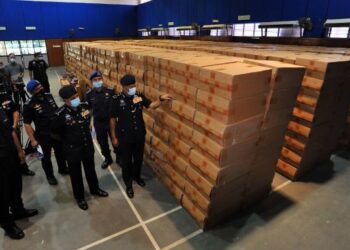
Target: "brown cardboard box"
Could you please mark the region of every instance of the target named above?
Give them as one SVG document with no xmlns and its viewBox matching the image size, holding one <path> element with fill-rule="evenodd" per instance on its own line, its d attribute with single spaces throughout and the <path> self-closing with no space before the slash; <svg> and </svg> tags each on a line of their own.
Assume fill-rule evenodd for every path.
<svg viewBox="0 0 350 250">
<path fill-rule="evenodd" d="M 192 148 L 192 146 L 183 141 L 175 135 L 171 135 L 173 136 L 170 136 L 170 145 L 176 152 L 181 154 L 186 157 L 188 157 Z"/>
<path fill-rule="evenodd" d="M 197 96 L 197 109 L 201 112 L 206 114 L 216 119 L 225 124 L 231 124 L 245 119 L 253 116 L 261 114 L 265 111 L 266 101 L 266 94 L 261 94 L 254 96 L 245 98 L 237 99 L 230 101 L 226 99 L 216 96 L 204 91 L 199 90 Z"/>
<path fill-rule="evenodd" d="M 230 125 L 228 126 L 200 112 L 195 113 L 194 123 L 205 131 L 208 131 L 204 134 L 218 143 L 223 146 L 228 146 L 242 141 L 248 138 L 257 134 L 261 126 L 263 115 L 258 115 Z"/>
<path fill-rule="evenodd" d="M 230 100 L 240 98 L 247 97 L 268 92 L 271 75 L 271 70 L 267 68 L 237 62 L 237 63 L 205 67 L 200 70 L 200 80 L 208 86 L 203 89 L 203 84 L 197 87 L 204 90 L 212 94 L 217 95 Z"/>
<path fill-rule="evenodd" d="M 166 156 L 168 160 L 171 164 L 181 175 L 185 176 L 186 169 L 190 166 L 190 164 L 187 160 L 187 159 L 180 155 L 175 151 L 170 148 L 167 152 L 166 155 Z"/>
<path fill-rule="evenodd" d="M 193 132 L 192 140 L 195 145 L 199 147 L 211 156 L 210 158 L 215 165 L 219 167 L 223 167 L 241 162 L 251 157 L 256 150 L 256 148 L 259 137 L 255 136 L 251 137 L 245 141 L 240 142 L 234 144 L 230 146 L 224 147 L 212 140 L 208 138 L 203 134 L 196 131 Z"/>
</svg>

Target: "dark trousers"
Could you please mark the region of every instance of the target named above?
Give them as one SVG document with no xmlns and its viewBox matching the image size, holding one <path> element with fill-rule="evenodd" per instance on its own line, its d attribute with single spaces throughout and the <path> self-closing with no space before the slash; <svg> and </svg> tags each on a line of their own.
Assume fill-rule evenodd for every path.
<svg viewBox="0 0 350 250">
<path fill-rule="evenodd" d="M 70 177 L 74 196 L 74 198 L 78 200 L 80 199 L 84 199 L 84 187 L 82 175 L 81 163 L 83 166 L 86 178 L 90 191 L 91 192 L 95 192 L 99 189 L 99 185 L 95 169 L 94 154 L 93 150 L 86 151 L 82 150 L 79 154 L 69 155 L 67 159 L 70 173 Z"/>
<path fill-rule="evenodd" d="M 46 79 L 42 79 L 44 80 L 38 80 L 41 84 L 43 86 L 44 90 L 46 93 L 50 93 L 50 85 L 48 80 Z"/>
<path fill-rule="evenodd" d="M 17 93 L 17 91 L 13 93 L 14 101 L 18 106 L 20 104 L 20 100 L 21 98 L 23 105 L 26 101 L 26 96 L 24 90 L 22 91 L 18 91 Z"/>
<path fill-rule="evenodd" d="M 124 183 L 127 187 L 131 187 L 133 178 L 135 181 L 141 177 L 141 168 L 143 163 L 144 145 L 145 141 L 145 137 L 143 136 L 135 140 L 128 141 L 127 139 L 120 141 L 119 147 L 122 164 L 122 174 Z"/>
<path fill-rule="evenodd" d="M 96 133 L 97 140 L 101 148 L 102 155 L 104 156 L 106 160 L 110 160 L 111 158 L 109 144 L 108 137 L 110 137 L 110 132 L 109 121 L 106 122 L 94 120 L 94 125 Z"/>
<path fill-rule="evenodd" d="M 62 143 L 58 141 L 51 138 L 49 134 L 42 134 L 36 137 L 39 143 L 42 148 L 44 156 L 43 155 L 42 162 L 42 166 L 46 175 L 47 178 L 55 176 L 54 175 L 53 167 L 52 164 L 51 157 L 52 147 L 54 150 L 55 156 L 57 163 L 59 172 L 60 172 L 65 170 L 67 166 L 64 157 L 63 152 Z"/>
<path fill-rule="evenodd" d="M 13 219 L 9 212 L 10 207 L 12 212 L 13 213 L 19 213 L 24 209 L 23 204 L 21 197 L 22 189 L 22 179 L 20 171 L 18 164 L 19 158 L 15 155 L 8 157 L 0 157 L 0 162 L 2 162 L 0 172 L 0 225 L 5 226 L 13 223 Z"/>
</svg>

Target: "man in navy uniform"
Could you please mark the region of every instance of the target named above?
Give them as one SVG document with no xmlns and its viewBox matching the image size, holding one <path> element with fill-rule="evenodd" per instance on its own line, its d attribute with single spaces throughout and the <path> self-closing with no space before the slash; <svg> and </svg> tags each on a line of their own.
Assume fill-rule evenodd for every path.
<svg viewBox="0 0 350 250">
<path fill-rule="evenodd" d="M 122 170 L 123 180 L 126 186 L 126 192 L 129 198 L 133 198 L 134 194 L 132 183 L 133 179 L 140 187 L 144 187 L 145 183 L 141 177 L 141 169 L 143 162 L 144 147 L 146 131 L 143 116 L 143 108 L 148 108 L 155 109 L 159 107 L 163 101 L 168 101 L 173 99 L 170 95 L 166 94 L 159 96 L 158 100 L 151 101 L 141 93 L 136 91 L 136 83 L 134 75 L 125 75 L 120 82 L 123 88 L 123 92 L 113 97 L 113 101 L 111 109 L 111 114 L 110 125 L 113 145 L 115 146 L 119 145 L 120 153 L 122 164 Z"/>
<path fill-rule="evenodd" d="M 39 81 L 43 87 L 46 93 L 50 93 L 50 85 L 48 79 L 48 77 L 46 71 L 49 66 L 48 65 L 43 58 L 43 56 L 41 52 L 36 52 L 38 53 L 34 53 L 34 60 L 30 60 L 28 67 L 30 79 Z"/>
<path fill-rule="evenodd" d="M 19 119 L 19 108 L 18 106 L 13 100 L 6 90 L 6 87 L 3 82 L 0 82 L 0 105 L 6 113 L 8 118 L 10 121 L 14 130 L 15 130 L 18 136 L 19 139 L 20 137 L 20 133 L 21 133 L 18 127 Z M 34 176 L 35 174 L 33 171 L 29 170 L 28 166 L 23 158 L 22 160 L 18 159 L 21 161 L 17 163 L 20 165 L 21 173 L 24 175 L 30 176 Z"/>
<path fill-rule="evenodd" d="M 42 166 L 46 175 L 49 185 L 57 185 L 57 180 L 54 175 L 51 157 L 52 148 L 54 149 L 56 161 L 57 161 L 59 174 L 64 175 L 70 174 L 62 151 L 62 144 L 58 141 L 51 138 L 50 133 L 52 120 L 58 107 L 53 97 L 50 93 L 45 93 L 45 92 L 41 83 L 35 80 L 30 80 L 27 85 L 27 90 L 32 96 L 23 107 L 23 118 L 25 129 L 30 140 L 32 148 L 36 148 L 40 145 L 43 151 Z M 35 125 L 35 129 L 31 126 L 33 121 Z"/>
<path fill-rule="evenodd" d="M 93 116 L 93 121 L 94 127 L 96 132 L 97 140 L 101 148 L 101 152 L 105 159 L 100 168 L 105 169 L 113 162 L 110 152 L 108 137 L 110 137 L 109 111 L 112 102 L 112 98 L 115 94 L 113 88 L 108 88 L 104 86 L 102 74 L 98 71 L 94 71 L 90 76 L 90 80 L 92 85 L 92 89 L 88 90 L 85 97 Z M 118 162 L 118 152 L 116 148 L 117 160 Z"/>
<path fill-rule="evenodd" d="M 25 235 L 23 231 L 15 224 L 14 220 L 18 219 L 27 218 L 38 214 L 38 210 L 34 209 L 25 209 L 21 198 L 22 188 L 22 179 L 18 165 L 16 162 L 16 158 L 24 159 L 25 155 L 17 136 L 16 132 L 13 128 L 12 123 L 8 117 L 5 110 L 0 105 L 0 160 L 1 164 L 0 179 L 0 225 L 5 231 L 8 236 L 13 239 L 22 239 Z"/>
<path fill-rule="evenodd" d="M 61 87 L 59 94 L 65 103 L 56 113 L 54 121 L 52 125 L 51 136 L 62 141 L 64 154 L 69 166 L 71 182 L 74 196 L 80 209 L 87 210 L 88 206 L 84 196 L 84 188 L 82 174 L 81 163 L 82 163 L 89 188 L 92 195 L 103 197 L 107 197 L 108 193 L 100 189 L 98 180 L 95 169 L 94 156 L 94 149 L 92 140 L 90 123 L 91 119 L 89 108 L 87 103 L 81 103 L 75 87 L 72 85 Z"/>
</svg>

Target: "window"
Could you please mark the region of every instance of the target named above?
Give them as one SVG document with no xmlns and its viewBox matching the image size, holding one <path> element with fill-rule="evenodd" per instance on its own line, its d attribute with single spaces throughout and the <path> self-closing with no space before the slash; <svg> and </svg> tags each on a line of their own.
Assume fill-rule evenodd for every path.
<svg viewBox="0 0 350 250">
<path fill-rule="evenodd" d="M 234 24 L 233 27 L 233 31 L 232 35 L 234 36 L 249 37 L 259 37 L 261 36 L 261 32 L 259 28 L 258 29 L 259 23 L 245 23 L 243 24 Z"/>
<path fill-rule="evenodd" d="M 11 53 L 14 53 L 16 55 L 21 55 L 20 47 L 19 42 L 20 41 L 5 41 L 6 51 L 7 55 Z"/>
<path fill-rule="evenodd" d="M 332 28 L 331 28 L 329 37 L 332 38 L 348 38 L 349 36 L 349 27 L 334 27 Z"/>
<path fill-rule="evenodd" d="M 1 41 L 0 44 L 0 56 L 7 56 L 6 48 L 5 43 L 6 42 Z"/>
<path fill-rule="evenodd" d="M 268 28 L 267 31 L 266 36 L 269 37 L 278 37 L 279 35 L 279 29 L 277 28 Z"/>
</svg>

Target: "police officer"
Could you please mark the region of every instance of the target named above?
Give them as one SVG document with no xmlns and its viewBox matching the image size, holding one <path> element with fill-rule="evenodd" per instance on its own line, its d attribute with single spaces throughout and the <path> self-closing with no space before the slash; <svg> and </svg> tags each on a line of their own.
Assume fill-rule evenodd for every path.
<svg viewBox="0 0 350 250">
<path fill-rule="evenodd" d="M 155 109 L 159 107 L 163 101 L 172 100 L 173 98 L 167 94 L 161 95 L 158 100 L 152 102 L 141 93 L 136 91 L 135 77 L 131 75 L 125 75 L 120 82 L 123 88 L 122 93 L 113 97 L 113 101 L 111 109 L 111 116 L 110 125 L 113 145 L 117 146 L 119 144 L 120 153 L 122 162 L 122 173 L 124 182 L 126 186 L 126 192 L 129 198 L 133 198 L 134 194 L 132 183 L 134 179 L 139 186 L 144 187 L 145 183 L 141 177 L 141 169 L 143 161 L 143 156 L 146 130 L 143 118 L 143 108 L 148 108 Z"/>
<path fill-rule="evenodd" d="M 102 197 L 107 197 L 108 193 L 99 188 L 99 184 L 95 170 L 94 157 L 94 149 L 91 134 L 91 129 L 90 122 L 91 118 L 89 108 L 87 103 L 81 103 L 78 95 L 74 86 L 69 85 L 61 88 L 59 94 L 65 103 L 57 112 L 52 127 L 52 137 L 62 140 L 64 153 L 69 166 L 71 182 L 74 196 L 80 209 L 84 210 L 88 210 L 88 205 L 84 197 L 84 189 L 81 166 L 82 163 L 91 194 Z"/>
<path fill-rule="evenodd" d="M 0 82 L 0 105 L 6 113 L 6 114 L 12 125 L 13 129 L 17 132 L 18 138 L 20 138 L 20 132 L 18 127 L 19 119 L 19 112 L 18 105 L 16 105 L 10 95 L 7 93 L 6 88 L 3 83 Z M 19 163 L 21 171 L 23 175 L 32 176 L 36 175 L 33 171 L 29 170 L 28 166 L 25 161 L 25 160 L 22 159 Z"/>
<path fill-rule="evenodd" d="M 45 93 L 41 84 L 35 80 L 30 80 L 27 85 L 27 90 L 32 96 L 24 106 L 23 111 L 23 118 L 25 129 L 31 142 L 32 147 L 36 148 L 40 145 L 43 151 L 42 166 L 46 175 L 49 185 L 57 185 L 57 180 L 54 175 L 51 159 L 51 153 L 53 147 L 56 159 L 58 166 L 58 174 L 65 175 L 69 174 L 68 168 L 64 159 L 61 142 L 53 139 L 50 136 L 51 123 L 56 111 L 57 111 L 58 107 L 53 97 L 50 93 Z M 35 132 L 31 124 L 33 121 L 35 125 Z"/>
<path fill-rule="evenodd" d="M 36 52 L 38 53 L 34 53 L 34 60 L 30 60 L 28 67 L 30 78 L 32 80 L 36 80 L 40 82 L 44 89 L 45 93 L 50 93 L 50 83 L 49 85 L 48 77 L 46 71 L 48 67 L 48 64 L 43 60 L 43 56 L 41 52 Z"/>
<path fill-rule="evenodd" d="M 89 109 L 92 110 L 94 127 L 96 131 L 97 140 L 101 148 L 102 153 L 105 159 L 101 167 L 102 169 L 106 169 L 113 161 L 111 157 L 109 145 L 108 138 L 110 134 L 109 119 L 109 111 L 111 104 L 112 98 L 115 94 L 113 88 L 107 88 L 103 86 L 103 79 L 102 74 L 98 71 L 94 71 L 90 76 L 90 80 L 92 85 L 92 89 L 87 92 L 85 98 L 89 106 Z"/>
<path fill-rule="evenodd" d="M 15 239 L 21 239 L 25 236 L 23 231 L 15 224 L 14 219 L 20 219 L 30 217 L 38 214 L 38 210 L 34 209 L 25 209 L 21 198 L 22 188 L 22 181 L 18 166 L 16 163 L 16 157 L 21 159 L 25 158 L 24 152 L 21 146 L 16 133 L 9 118 L 8 118 L 5 110 L 0 105 L 0 163 L 2 161 L 0 175 L 0 224 L 10 238 Z"/>
</svg>

